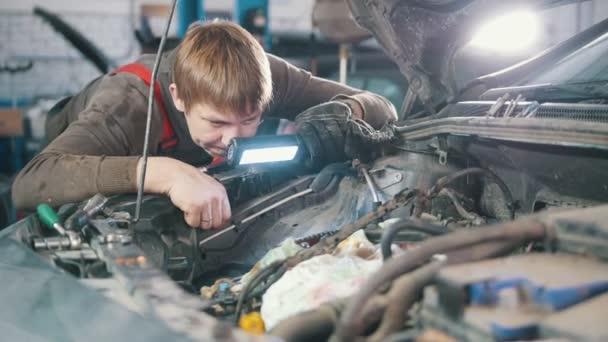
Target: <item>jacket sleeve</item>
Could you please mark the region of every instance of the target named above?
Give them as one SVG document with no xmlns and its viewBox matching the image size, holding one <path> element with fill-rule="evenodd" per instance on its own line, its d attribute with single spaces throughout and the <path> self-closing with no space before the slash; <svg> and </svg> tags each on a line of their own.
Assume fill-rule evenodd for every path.
<svg viewBox="0 0 608 342">
<path fill-rule="evenodd" d="M 54 206 L 70 202 L 79 201 L 98 193 L 109 195 L 136 191 L 136 168 L 143 146 L 147 100 L 145 93 L 147 86 L 135 76 L 126 74 L 111 74 L 103 77 L 93 94 L 80 94 L 76 96 L 89 96 L 86 106 L 78 114 L 78 119 L 73 122 L 20 172 L 13 183 L 12 194 L 15 206 L 20 209 L 33 208 L 41 203 L 47 203 Z M 155 146 L 160 138 L 161 122 L 158 112 L 153 119 L 151 139 L 151 146 Z"/>
<path fill-rule="evenodd" d="M 313 76 L 307 71 L 300 69 L 273 55 L 268 55 L 273 79 L 273 99 L 269 107 L 268 115 L 293 120 L 297 114 L 313 106 L 332 100 L 350 100 L 358 102 L 363 110 L 363 119 L 375 128 L 381 128 L 385 123 L 397 120 L 396 110 L 390 101 L 379 95 L 357 89 L 332 81 Z"/>
</svg>

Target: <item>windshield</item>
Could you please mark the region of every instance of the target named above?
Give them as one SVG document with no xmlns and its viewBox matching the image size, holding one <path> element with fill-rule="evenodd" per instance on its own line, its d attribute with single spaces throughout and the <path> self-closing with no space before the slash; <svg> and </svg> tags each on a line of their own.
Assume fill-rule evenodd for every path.
<svg viewBox="0 0 608 342">
<path fill-rule="evenodd" d="M 526 79 L 518 85 L 558 84 L 589 82 L 608 81 L 608 32 L 589 44 L 565 57 L 548 70 L 545 70 Z"/>
</svg>

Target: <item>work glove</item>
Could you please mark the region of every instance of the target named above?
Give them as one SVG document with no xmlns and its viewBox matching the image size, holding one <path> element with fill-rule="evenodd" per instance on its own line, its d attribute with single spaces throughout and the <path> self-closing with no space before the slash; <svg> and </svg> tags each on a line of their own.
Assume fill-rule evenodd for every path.
<svg viewBox="0 0 608 342">
<path fill-rule="evenodd" d="M 365 160 L 370 155 L 373 148 L 379 144 L 393 140 L 395 136 L 392 127 L 387 125 L 378 131 L 362 120 L 354 118 L 350 107 L 345 103 L 338 101 L 331 101 L 310 108 L 297 116 L 295 120 L 296 133 L 307 149 L 310 157 L 305 161 L 305 165 L 312 170 L 316 170 L 328 164 L 356 158 Z"/>
</svg>

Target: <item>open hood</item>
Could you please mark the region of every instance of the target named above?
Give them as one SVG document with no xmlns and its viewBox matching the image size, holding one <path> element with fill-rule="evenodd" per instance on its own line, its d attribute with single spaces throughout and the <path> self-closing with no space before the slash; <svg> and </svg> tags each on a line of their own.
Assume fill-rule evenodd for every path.
<svg viewBox="0 0 608 342">
<path fill-rule="evenodd" d="M 542 9 L 577 2 L 579 0 L 513 0 L 509 1 L 497 0 L 346 0 L 354 17 L 358 24 L 371 32 L 386 51 L 389 57 L 393 59 L 408 80 L 410 85 L 406 102 L 412 103 L 417 96 L 428 112 L 435 113 L 445 103 L 456 97 L 457 90 L 453 77 L 453 56 L 458 49 L 470 41 L 480 22 L 490 17 L 518 8 Z"/>
</svg>

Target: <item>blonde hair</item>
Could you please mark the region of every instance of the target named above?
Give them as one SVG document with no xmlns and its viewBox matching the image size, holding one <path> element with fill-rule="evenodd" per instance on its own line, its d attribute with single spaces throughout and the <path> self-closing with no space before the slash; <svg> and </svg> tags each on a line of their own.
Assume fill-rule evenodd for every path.
<svg viewBox="0 0 608 342">
<path fill-rule="evenodd" d="M 270 101 L 272 94 L 272 81 L 269 63 L 262 47 L 251 34 L 241 27 L 233 23 L 224 21 L 214 21 L 205 23 L 196 23 L 190 26 L 183 40 L 177 48 L 175 63 L 173 67 L 173 81 L 176 85 L 179 98 L 183 100 L 187 111 L 195 104 L 200 103 L 210 104 L 218 110 L 242 114 L 264 109 Z"/>
</svg>

